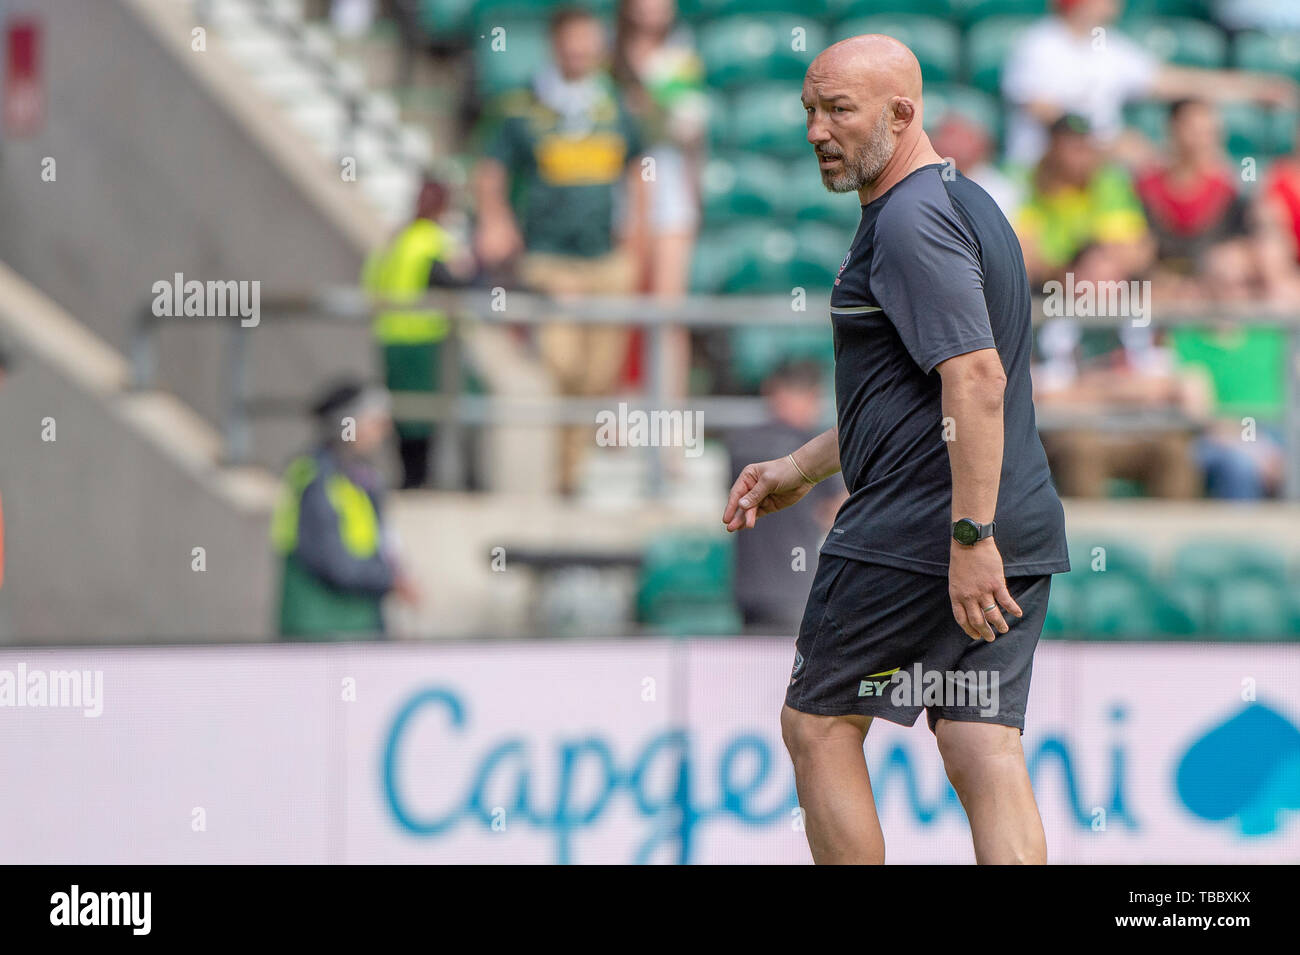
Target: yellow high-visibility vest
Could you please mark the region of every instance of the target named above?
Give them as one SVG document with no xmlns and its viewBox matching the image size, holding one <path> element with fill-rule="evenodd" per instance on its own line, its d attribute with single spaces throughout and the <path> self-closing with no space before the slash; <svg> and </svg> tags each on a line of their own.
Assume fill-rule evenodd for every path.
<svg viewBox="0 0 1300 955">
<path fill-rule="evenodd" d="M 374 253 L 368 258 L 363 271 L 362 284 L 370 293 L 391 301 L 417 300 L 427 294 L 430 271 L 434 263 L 448 258 L 451 247 L 451 236 L 435 222 L 420 217 L 402 230 L 387 247 Z M 411 311 L 384 311 L 375 316 L 372 328 L 375 339 L 384 345 L 435 344 L 447 335 L 449 324 L 445 314 L 437 309 Z"/>
</svg>

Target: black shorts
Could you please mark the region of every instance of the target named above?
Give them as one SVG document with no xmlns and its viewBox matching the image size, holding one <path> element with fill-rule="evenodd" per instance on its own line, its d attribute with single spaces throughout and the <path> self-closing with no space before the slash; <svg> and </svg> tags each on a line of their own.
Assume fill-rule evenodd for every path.
<svg viewBox="0 0 1300 955">
<path fill-rule="evenodd" d="M 1023 728 L 1034 653 L 1043 627 L 1051 581 L 1050 575 L 1007 577 L 1008 589 L 1024 613 L 1022 618 L 1004 611 L 1010 629 L 990 643 L 968 637 L 953 617 L 946 576 L 930 575 L 833 555 L 821 554 L 799 634 L 786 704 L 797 711 L 822 715 L 860 714 L 911 726 L 925 708 L 932 732 L 938 719 L 987 722 Z"/>
</svg>

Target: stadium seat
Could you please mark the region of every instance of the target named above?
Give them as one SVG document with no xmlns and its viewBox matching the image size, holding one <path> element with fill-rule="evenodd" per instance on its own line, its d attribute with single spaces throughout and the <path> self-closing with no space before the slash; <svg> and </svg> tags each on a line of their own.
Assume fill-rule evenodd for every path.
<svg viewBox="0 0 1300 955">
<path fill-rule="evenodd" d="M 937 18 L 950 23 L 957 22 L 961 16 L 963 0 L 827 0 L 827 14 L 830 19 L 837 22 L 881 14 L 912 14 Z"/>
<path fill-rule="evenodd" d="M 810 301 L 829 292 L 837 269 L 847 249 L 843 230 L 821 223 L 804 223 L 789 229 L 763 222 L 754 222 L 751 228 L 737 229 L 734 234 L 740 256 L 736 269 L 725 286 L 725 292 L 757 294 L 761 293 L 790 294 L 795 287 L 805 288 Z"/>
<path fill-rule="evenodd" d="M 755 0 L 679 0 L 678 9 L 681 16 L 699 27 L 721 18 L 734 15 L 764 13 L 784 13 L 801 16 L 808 20 L 824 21 L 827 12 L 825 0 Z"/>
<path fill-rule="evenodd" d="M 1234 103 L 1220 110 L 1227 140 L 1227 151 L 1234 156 L 1275 156 L 1289 152 L 1295 139 L 1296 127 L 1296 117 L 1293 111 L 1248 103 Z"/>
<path fill-rule="evenodd" d="M 763 17 L 745 15 L 728 17 L 702 24 L 698 31 L 699 53 L 706 67 L 708 84 L 723 88 L 733 88 L 759 82 L 789 81 L 786 93 L 798 101 L 796 81 L 801 81 L 809 63 L 825 45 L 825 30 L 819 23 L 806 17 L 777 16 L 769 14 Z M 793 39 L 798 29 L 804 31 L 800 49 L 795 49 Z"/>
<path fill-rule="evenodd" d="M 1156 616 L 1159 630 L 1154 637 L 1176 639 L 1208 635 L 1211 630 L 1211 611 L 1209 595 L 1204 588 L 1183 580 L 1173 579 L 1159 584 L 1156 591 Z"/>
<path fill-rule="evenodd" d="M 728 107 L 719 118 L 716 136 L 721 145 L 736 150 L 767 154 L 780 157 L 806 156 L 811 148 L 807 141 L 805 115 L 800 101 L 798 88 L 788 83 L 760 85 L 737 91 L 730 96 Z"/>
<path fill-rule="evenodd" d="M 1237 36 L 1234 41 L 1234 64 L 1240 69 L 1282 73 L 1300 81 L 1300 34 L 1271 34 L 1251 31 Z"/>
<path fill-rule="evenodd" d="M 809 360 L 825 364 L 829 373 L 834 361 L 833 340 L 829 322 L 824 314 L 810 311 L 808 327 L 780 328 L 756 326 L 737 329 L 731 333 L 731 372 L 736 381 L 748 388 L 756 389 L 771 372 L 784 362 L 794 360 Z"/>
<path fill-rule="evenodd" d="M 1045 639 L 1057 639 L 1077 635 L 1078 629 L 1075 622 L 1076 604 L 1076 591 L 1070 574 L 1053 575 L 1048 605 L 1041 635 Z"/>
<path fill-rule="evenodd" d="M 1274 587 L 1283 588 L 1287 587 L 1287 573 L 1285 555 L 1268 546 L 1239 540 L 1194 541 L 1184 545 L 1175 552 L 1171 567 L 1171 577 L 1208 590 L 1227 579 L 1244 578 L 1261 580 Z"/>
<path fill-rule="evenodd" d="M 526 86 L 535 72 L 547 62 L 549 55 L 548 27 L 544 18 L 504 20 L 494 24 L 488 21 L 478 21 L 471 44 L 476 75 L 476 84 L 481 96 L 491 97 L 515 88 Z M 493 45 L 499 36 L 503 38 L 506 47 L 502 50 L 494 49 Z"/>
<path fill-rule="evenodd" d="M 927 130 L 934 130 L 947 113 L 955 113 L 984 127 L 996 143 L 1002 138 L 1003 120 L 1001 100 L 977 88 L 955 84 L 941 84 L 925 88 L 925 106 L 924 125 Z"/>
<path fill-rule="evenodd" d="M 1173 64 L 1206 68 L 1220 68 L 1226 63 L 1226 41 L 1223 32 L 1213 25 L 1188 18 L 1163 16 L 1137 18 L 1125 22 L 1123 29 L 1130 37 L 1163 60 Z"/>
<path fill-rule="evenodd" d="M 690 268 L 690 291 L 700 294 L 722 294 L 736 270 L 740 251 L 734 238 L 736 231 L 734 227 L 710 227 L 706 226 L 692 252 Z"/>
<path fill-rule="evenodd" d="M 1176 17 L 1203 20 L 1211 19 L 1209 7 L 1211 0 L 1126 0 L 1123 7 L 1122 19 L 1139 19 L 1157 16 L 1162 17 Z"/>
<path fill-rule="evenodd" d="M 764 156 L 741 153 L 723 154 L 712 157 L 704 168 L 701 178 L 701 197 L 705 222 L 710 225 L 723 224 L 739 217 L 763 217 L 772 215 L 781 201 L 788 184 L 786 169 L 782 163 Z M 816 178 L 816 166 L 811 156 L 805 161 L 810 178 Z"/>
<path fill-rule="evenodd" d="M 1075 618 L 1080 630 L 1088 639 L 1104 641 L 1153 639 L 1161 632 L 1161 625 L 1157 615 L 1157 602 L 1154 592 L 1131 576 L 1098 573 L 1085 580 L 1076 592 L 1077 608 Z"/>
<path fill-rule="evenodd" d="M 1215 610 L 1215 635 L 1226 640 L 1285 640 L 1291 631 L 1291 613 L 1285 589 L 1269 579 L 1238 577 L 1220 579 L 1213 591 Z"/>
<path fill-rule="evenodd" d="M 807 158 L 793 160 L 785 165 L 781 189 L 776 196 L 778 212 L 790 221 L 807 222 L 825 222 L 843 229 L 843 247 L 846 252 L 861 217 L 861 206 L 856 194 L 832 193 L 823 186 L 810 146 Z"/>
<path fill-rule="evenodd" d="M 962 19 L 968 24 L 974 25 L 993 18 L 1015 17 L 1029 19 L 1039 19 L 1046 16 L 1048 8 L 1047 0 L 953 0 L 959 6 Z"/>
<path fill-rule="evenodd" d="M 885 34 L 896 38 L 911 48 L 921 65 L 924 83 L 943 83 L 958 79 L 961 68 L 961 40 L 958 28 L 936 17 L 896 14 L 872 16 L 840 22 L 831 32 L 830 39 L 834 41 L 861 34 Z"/>
<path fill-rule="evenodd" d="M 732 588 L 734 573 L 731 539 L 722 533 L 670 532 L 654 538 L 646 550 L 637 593 L 637 609 L 639 620 L 655 629 L 676 634 L 699 633 L 723 634 L 739 632 L 741 624 L 735 609 Z"/>
<path fill-rule="evenodd" d="M 1024 30 L 1034 22 L 1036 18 L 1020 16 L 1001 16 L 975 22 L 970 29 L 967 41 L 967 62 L 970 83 L 983 91 L 1000 96 L 1000 82 L 1002 67 Z"/>
<path fill-rule="evenodd" d="M 1075 535 L 1070 548 L 1071 576 L 1080 575 L 1076 580 L 1090 579 L 1105 576 L 1122 576 L 1147 584 L 1152 577 L 1150 556 L 1143 548 L 1127 540 L 1102 537 Z"/>
</svg>

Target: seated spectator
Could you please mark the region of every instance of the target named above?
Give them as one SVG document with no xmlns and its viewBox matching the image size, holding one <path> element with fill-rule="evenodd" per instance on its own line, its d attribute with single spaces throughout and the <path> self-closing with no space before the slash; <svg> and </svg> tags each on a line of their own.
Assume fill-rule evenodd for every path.
<svg viewBox="0 0 1300 955">
<path fill-rule="evenodd" d="M 1195 457 L 1203 473 L 1206 495 L 1216 498 L 1250 500 L 1278 495 L 1283 482 L 1285 462 L 1281 429 L 1284 417 L 1286 336 L 1279 328 L 1225 321 L 1204 329 L 1179 324 L 1168 332 L 1170 345 L 1181 373 L 1193 381 L 1195 412 L 1209 422 L 1196 444 Z M 1263 281 L 1253 242 L 1241 239 L 1217 244 L 1203 258 L 1206 301 L 1226 305 L 1258 302 Z"/>
<path fill-rule="evenodd" d="M 553 63 L 537 74 L 529 88 L 506 94 L 490 123 L 495 129 L 473 175 L 478 218 L 475 245 L 480 263 L 486 270 L 516 264 L 518 277 L 526 287 L 552 295 L 628 294 L 634 290 L 637 265 L 625 239 L 640 227 L 628 221 L 624 236 L 615 236 L 616 209 L 621 200 L 629 210 L 640 208 L 641 177 L 635 161 L 641 150 L 641 137 L 605 69 L 607 50 L 603 25 L 592 13 L 568 7 L 553 14 L 551 25 Z M 546 326 L 539 335 L 542 358 L 557 391 L 568 396 L 608 395 L 619 379 L 628 349 L 629 332 L 625 326 L 561 323 Z M 567 427 L 561 451 L 560 490 L 569 493 L 576 491 L 582 455 L 591 441 L 591 427 Z M 503 336 L 495 346 L 501 354 L 513 343 Z M 520 379 L 513 374 L 500 383 L 511 390 Z"/>
<path fill-rule="evenodd" d="M 1170 274 L 1172 281 L 1191 278 L 1196 273 L 1201 256 L 1216 243 L 1248 234 L 1248 203 L 1239 188 L 1240 180 L 1226 161 L 1220 122 L 1216 109 L 1204 100 L 1187 99 L 1174 102 L 1169 111 L 1169 154 L 1162 161 L 1143 170 L 1136 178 L 1136 188 L 1156 243 L 1160 271 Z M 1193 283 L 1184 298 L 1200 297 L 1200 289 Z"/>
<path fill-rule="evenodd" d="M 1123 130 L 1122 107 L 1128 102 L 1144 99 L 1173 100 L 1206 95 L 1220 102 L 1254 100 L 1294 110 L 1297 100 L 1295 84 L 1284 77 L 1238 71 L 1197 69 L 1164 64 L 1112 25 L 1120 10 L 1119 0 L 1053 0 L 1054 13 L 1029 28 L 1014 46 L 1003 70 L 1002 93 L 1014 108 L 1008 128 L 1007 155 L 1012 162 L 1030 165 L 1046 150 L 1049 127 L 1065 113 L 1084 115 L 1105 146 L 1115 142 Z"/>
<path fill-rule="evenodd" d="M 769 633 L 794 633 L 798 627 L 812 581 L 820 546 L 834 521 L 835 514 L 847 495 L 841 476 L 836 476 L 812 487 L 801 506 L 767 515 L 752 529 L 737 536 L 735 544 L 735 597 L 746 628 Z M 824 429 L 823 415 L 825 400 L 824 373 L 821 365 L 807 361 L 786 364 L 774 371 L 761 385 L 771 420 L 757 427 L 731 431 L 727 440 L 733 476 L 750 463 L 784 456 L 791 447 L 799 447 Z"/>
<path fill-rule="evenodd" d="M 1274 236 L 1274 240 L 1289 246 L 1292 260 L 1300 263 L 1300 141 L 1290 155 L 1277 159 L 1270 167 L 1261 189 L 1261 226 Z"/>
<path fill-rule="evenodd" d="M 963 175 L 979 184 L 995 201 L 1009 220 L 1013 220 L 1023 201 L 1023 189 L 1021 184 L 998 168 L 991 160 L 994 145 L 990 131 L 977 121 L 951 110 L 941 118 L 932 137 L 932 143 L 938 154 L 951 161 Z"/>
<path fill-rule="evenodd" d="M 1064 115 L 1053 124 L 1047 149 L 1032 176 L 1028 198 L 1013 221 L 1021 241 L 1031 287 L 1073 272 L 1076 280 L 1103 281 L 1126 281 L 1143 273 L 1152 262 L 1153 248 L 1142 209 L 1124 169 L 1107 164 L 1084 118 Z"/>
<path fill-rule="evenodd" d="M 349 381 L 331 390 L 313 409 L 320 435 L 316 448 L 290 463 L 272 520 L 272 543 L 281 562 L 279 631 L 286 639 L 315 641 L 376 639 L 385 631 L 381 601 L 390 592 L 407 603 L 418 603 L 418 591 L 400 569 L 382 520 L 383 481 L 373 462 L 391 430 L 388 392 Z"/>
</svg>

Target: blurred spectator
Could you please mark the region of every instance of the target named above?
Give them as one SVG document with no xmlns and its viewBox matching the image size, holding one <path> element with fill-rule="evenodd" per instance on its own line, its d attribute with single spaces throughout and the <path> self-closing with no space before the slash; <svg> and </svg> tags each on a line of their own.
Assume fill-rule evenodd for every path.
<svg viewBox="0 0 1300 955">
<path fill-rule="evenodd" d="M 1261 213 L 1262 225 L 1277 241 L 1288 247 L 1293 261 L 1300 262 L 1300 140 L 1296 148 L 1289 156 L 1278 158 L 1270 167 L 1262 189 Z"/>
<path fill-rule="evenodd" d="M 735 538 L 735 597 L 746 628 L 768 632 L 793 633 L 799 624 L 816 566 L 819 548 L 847 494 L 841 477 L 837 476 L 817 484 L 798 506 L 766 516 L 754 528 Z M 727 442 L 733 476 L 750 463 L 781 457 L 824 430 L 824 368 L 815 362 L 794 362 L 776 369 L 762 384 L 771 421 L 758 427 L 730 431 Z"/>
<path fill-rule="evenodd" d="M 1056 411 L 1078 416 L 1085 424 L 1047 430 L 1041 435 L 1059 494 L 1070 497 L 1099 498 L 1108 496 L 1112 479 L 1136 482 L 1152 497 L 1188 499 L 1199 495 L 1202 485 L 1193 449 L 1199 419 L 1192 382 L 1176 368 L 1168 347 L 1156 343 L 1152 328 L 1127 325 L 1086 337 L 1075 321 L 1056 319 L 1045 323 L 1038 333 L 1038 346 L 1044 360 L 1034 369 L 1034 402 L 1044 412 Z M 1106 415 L 1144 413 L 1165 414 L 1168 427 L 1109 430 L 1104 420 Z M 1107 348 L 1108 339 L 1119 338 L 1119 347 Z"/>
<path fill-rule="evenodd" d="M 1225 158 L 1221 125 L 1216 108 L 1204 100 L 1184 99 L 1170 105 L 1168 126 L 1169 154 L 1159 163 L 1141 171 L 1135 185 L 1157 244 L 1157 254 L 1161 267 L 1185 276 L 1194 273 L 1198 258 L 1215 243 L 1248 233 L 1248 204 L 1238 188 L 1239 181 Z"/>
<path fill-rule="evenodd" d="M 1004 173 L 990 160 L 994 144 L 990 133 L 981 123 L 955 112 L 949 112 L 940 119 L 931 143 L 939 154 L 952 162 L 963 175 L 979 184 L 995 201 L 1009 220 L 1013 220 L 1023 201 L 1023 188 L 1018 182 Z"/>
<path fill-rule="evenodd" d="M 495 133 L 476 169 L 474 179 L 478 218 L 475 246 L 481 263 L 489 269 L 517 261 L 517 275 L 526 286 L 552 295 L 621 294 L 634 291 L 636 264 L 625 239 L 616 243 L 615 220 L 620 199 L 630 211 L 641 208 L 641 178 L 632 162 L 641 150 L 641 137 L 604 69 L 607 43 L 601 22 L 585 10 L 562 9 L 551 18 L 552 64 L 537 74 L 530 88 L 505 95 Z M 540 337 L 542 355 L 560 393 L 592 397 L 609 393 L 617 381 L 626 357 L 629 333 L 625 327 L 558 323 L 543 328 Z M 576 491 L 579 463 L 592 434 L 590 427 L 567 428 L 561 454 L 561 491 Z M 629 214 L 626 230 L 634 235 L 639 226 Z"/>
<path fill-rule="evenodd" d="M 426 178 L 418 195 L 414 219 L 383 248 L 371 255 L 364 266 L 362 282 L 368 293 L 388 301 L 418 300 L 431 288 L 466 286 L 474 269 L 466 254 L 457 250 L 451 234 L 438 223 L 448 206 L 448 190 L 443 183 Z M 441 343 L 449 331 L 448 319 L 439 309 L 411 311 L 382 311 L 375 316 L 372 332 L 381 349 L 388 390 L 433 393 L 438 389 L 441 375 Z M 426 421 L 398 421 L 396 425 L 402 469 L 401 488 L 415 488 L 425 485 L 434 426 Z"/>
<path fill-rule="evenodd" d="M 381 602 L 390 591 L 409 604 L 418 602 L 417 590 L 399 568 L 381 518 L 382 480 L 373 462 L 391 429 L 388 392 L 349 382 L 332 389 L 313 409 L 321 433 L 316 449 L 290 463 L 272 521 L 272 542 L 282 562 L 279 631 L 289 640 L 321 640 L 375 638 L 385 631 Z"/>
<path fill-rule="evenodd" d="M 678 22 L 676 0 L 621 0 L 618 8 L 613 73 L 629 109 L 640 122 L 648 145 L 645 167 L 646 187 L 642 198 L 648 208 L 635 220 L 644 224 L 646 236 L 640 239 L 648 274 L 640 285 L 654 294 L 670 298 L 679 297 L 688 289 L 691 256 L 699 224 L 699 177 L 707 111 L 703 67 L 687 27 Z M 670 377 L 670 393 L 678 397 L 686 395 L 690 355 L 690 336 L 684 329 L 674 328 L 665 337 L 664 366 Z"/>
<path fill-rule="evenodd" d="M 1054 14 L 1031 26 L 1016 43 L 1006 63 L 1002 81 L 1003 96 L 1014 106 L 1007 137 L 1008 159 L 1025 165 L 1035 162 L 1047 146 L 1047 128 L 1066 112 L 1084 115 L 1103 142 L 1109 144 L 1119 136 L 1123 127 L 1122 108 L 1126 102 L 1147 98 L 1170 100 L 1208 95 L 1217 101 L 1256 100 L 1291 109 L 1296 107 L 1295 85 L 1285 77 L 1234 71 L 1167 66 L 1112 25 L 1120 10 L 1119 0 L 1053 0 Z"/>
<path fill-rule="evenodd" d="M 1076 281 L 1126 281 L 1144 272 L 1151 262 L 1153 250 L 1142 209 L 1124 169 L 1103 162 L 1103 154 L 1082 117 L 1067 115 L 1056 120 L 1051 127 L 1048 148 L 1033 174 L 1029 196 L 1013 222 L 1021 241 L 1031 287 L 1072 272 Z"/>
<path fill-rule="evenodd" d="M 1224 321 L 1208 329 L 1179 325 L 1169 331 L 1170 344 L 1180 369 L 1195 384 L 1196 410 L 1209 424 L 1196 444 L 1195 455 L 1203 475 L 1207 496 L 1241 501 L 1277 495 L 1283 483 L 1285 462 L 1281 427 L 1284 420 L 1286 335 L 1278 328 Z M 1262 280 L 1256 253 L 1258 246 L 1249 240 L 1242 239 L 1216 244 L 1203 257 L 1205 300 L 1214 304 L 1242 306 L 1258 301 Z"/>
</svg>

